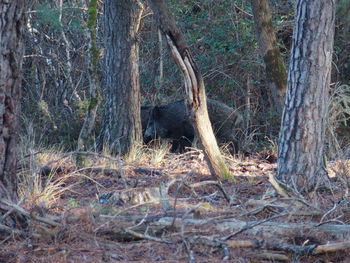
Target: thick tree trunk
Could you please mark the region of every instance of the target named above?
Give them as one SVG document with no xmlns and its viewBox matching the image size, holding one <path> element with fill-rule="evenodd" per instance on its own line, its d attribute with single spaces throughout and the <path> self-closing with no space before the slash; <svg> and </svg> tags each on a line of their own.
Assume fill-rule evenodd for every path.
<svg viewBox="0 0 350 263">
<path fill-rule="evenodd" d="M 103 146 L 107 146 L 112 153 L 121 154 L 125 154 L 131 152 L 141 141 L 140 95 L 139 72 L 138 60 L 139 56 L 138 32 L 139 30 L 142 11 L 142 4 L 137 0 L 120 1 L 106 0 L 104 4 L 105 20 L 104 24 L 105 36 L 105 75 L 104 80 L 105 98 L 105 105 L 102 131 L 100 135 L 99 142 Z"/>
<path fill-rule="evenodd" d="M 326 178 L 326 172 L 324 160 L 324 146 L 328 99 L 328 93 L 330 82 L 334 31 L 335 9 L 335 4 L 333 0 L 321 0 L 313 1 L 299 0 L 297 4 L 296 22 L 293 39 L 293 45 L 288 77 L 288 89 L 280 134 L 278 168 L 278 178 L 283 180 L 296 190 L 300 191 L 313 189 Z"/>
<path fill-rule="evenodd" d="M 18 131 L 19 131 L 18 120 L 20 101 L 21 72 L 24 48 L 22 36 L 22 32 L 25 22 L 25 12 L 26 1 L 18 0 L 6 1 L 0 0 L 0 198 L 4 197 L 9 199 L 16 200 L 17 192 L 17 180 L 16 175 Z"/>
<path fill-rule="evenodd" d="M 77 151 L 87 150 L 88 141 L 92 131 L 95 124 L 95 121 L 97 109 L 100 102 L 100 83 L 98 74 L 99 52 L 96 42 L 96 27 L 98 7 L 97 0 L 90 0 L 89 7 L 88 6 L 89 16 L 87 26 L 87 37 L 89 41 L 89 52 L 88 56 L 89 66 L 89 94 L 89 104 L 86 115 L 85 120 L 78 139 L 78 144 Z M 83 156 L 79 156 L 78 160 L 82 160 Z"/>
<path fill-rule="evenodd" d="M 260 54 L 263 58 L 265 63 L 265 69 L 268 83 L 277 111 L 281 114 L 283 109 L 284 99 L 286 91 L 287 80 L 287 76 L 286 69 L 282 56 L 277 45 L 276 37 L 274 29 L 272 23 L 272 16 L 270 11 L 269 4 L 268 0 L 251 0 L 252 7 L 259 46 Z"/>
<path fill-rule="evenodd" d="M 158 22 L 159 27 L 167 40 L 173 57 L 182 72 L 184 76 L 187 101 L 194 125 L 193 125 L 203 147 L 210 168 L 213 175 L 219 178 L 228 177 L 230 176 L 229 171 L 222 157 L 214 135 L 212 127 L 209 118 L 207 109 L 205 89 L 203 79 L 184 41 L 182 33 L 179 30 L 176 25 L 175 20 L 168 10 L 166 3 L 162 0 L 149 0 L 150 4 Z"/>
</svg>

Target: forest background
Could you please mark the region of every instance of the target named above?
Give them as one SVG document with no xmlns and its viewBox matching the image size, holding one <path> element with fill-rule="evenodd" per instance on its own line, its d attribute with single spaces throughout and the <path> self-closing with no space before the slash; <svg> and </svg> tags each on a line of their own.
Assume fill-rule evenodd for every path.
<svg viewBox="0 0 350 263">
<path fill-rule="evenodd" d="M 280 124 L 280 117 L 276 110 L 267 84 L 264 63 L 258 52 L 258 47 L 251 8 L 249 1 L 240 1 L 212 0 L 198 1 L 170 0 L 169 7 L 173 13 L 204 78 L 208 97 L 221 101 L 245 114 L 245 128 L 243 134 L 242 150 L 251 153 L 276 145 Z M 24 128 L 29 129 L 33 127 L 41 127 L 40 133 L 33 134 L 33 140 L 46 145 L 58 145 L 66 150 L 76 149 L 76 145 L 88 105 L 89 86 L 88 79 L 88 43 L 86 35 L 87 6 L 84 1 L 39 1 L 29 16 L 28 30 L 25 41 L 26 48 L 23 71 L 23 94 L 22 107 Z M 142 25 L 139 37 L 140 45 L 140 77 L 142 97 L 141 105 L 162 104 L 184 98 L 184 90 L 182 76 L 168 52 L 166 44 L 159 35 L 151 11 L 148 9 L 143 12 Z M 329 107 L 331 127 L 337 130 L 338 138 L 344 145 L 348 132 L 346 123 L 350 109 L 349 88 L 345 85 L 350 83 L 350 30 L 349 1 L 340 0 L 337 7 L 335 45 L 333 57 L 332 82 L 333 106 Z M 294 21 L 294 1 L 276 0 L 270 2 L 274 26 L 280 50 L 288 66 Z M 102 10 L 99 11 L 97 31 L 98 45 L 102 66 L 103 48 L 103 35 Z M 96 136 L 99 132 L 99 123 L 103 109 L 103 104 L 98 108 Z M 101 79 L 103 69 L 100 67 Z"/>
<path fill-rule="evenodd" d="M 280 127 L 280 114 L 276 110 L 266 76 L 264 62 L 259 53 L 250 1 L 229 0 L 167 0 L 204 79 L 208 97 L 221 101 L 244 114 L 244 123 L 240 136 L 240 155 L 223 154 L 232 178 L 215 181 L 210 173 L 202 151 L 194 148 L 182 154 L 169 153 L 169 149 L 142 147 L 143 152 L 135 155 L 114 156 L 106 151 L 99 152 L 94 147 L 81 150 L 77 142 L 90 102 L 90 37 L 88 29 L 92 24 L 88 20 L 95 9 L 84 0 L 51 1 L 39 0 L 29 12 L 25 33 L 25 54 L 23 68 L 21 127 L 17 170 L 11 170 L 14 187 L 18 180 L 18 198 L 11 202 L 2 196 L 0 186 L 0 234 L 5 234 L 0 247 L 0 262 L 171 262 L 220 262 L 230 259 L 234 262 L 348 262 L 350 242 L 349 167 L 349 130 L 347 125 L 350 114 L 350 0 L 337 1 L 336 29 L 327 131 L 327 160 L 328 183 L 302 196 L 274 180 L 276 173 L 277 140 Z M 140 43 L 140 79 L 143 105 L 155 105 L 185 98 L 182 76 L 172 60 L 165 42 L 160 35 L 151 11 L 147 7 L 142 14 L 141 29 L 136 41 Z M 270 4 L 273 15 L 273 23 L 284 62 L 288 65 L 292 40 L 295 1 L 271 0 Z M 99 1 L 97 21 L 97 46 L 99 57 L 99 77 L 102 83 L 104 50 L 103 3 Z M 90 145 L 94 146 L 101 129 L 102 114 L 108 104 L 99 104 L 97 119 Z M 86 155 L 88 162 L 81 165 L 76 155 Z M 107 93 L 102 84 L 100 91 L 103 98 Z M 14 10 L 25 2 L 17 1 Z M 15 40 L 8 46 L 15 47 Z"/>
</svg>

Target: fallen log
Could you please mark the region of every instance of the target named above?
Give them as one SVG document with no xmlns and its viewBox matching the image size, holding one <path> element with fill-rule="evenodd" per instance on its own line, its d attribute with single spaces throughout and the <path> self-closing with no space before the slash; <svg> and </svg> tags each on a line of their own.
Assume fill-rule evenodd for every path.
<svg viewBox="0 0 350 263">
<path fill-rule="evenodd" d="M 158 221 L 153 224 L 166 226 L 173 225 L 176 227 L 186 226 L 197 227 L 210 225 L 209 227 L 214 231 L 222 233 L 226 233 L 239 231 L 245 227 L 245 233 L 254 236 L 259 235 L 263 238 L 270 238 L 293 237 L 297 233 L 308 233 L 308 237 L 315 233 L 319 233 L 330 234 L 334 237 L 342 240 L 350 238 L 350 225 L 321 224 L 321 225 L 314 223 L 293 223 L 271 222 L 264 222 L 258 225 L 259 221 L 247 221 L 249 222 L 231 219 L 214 220 L 216 219 L 187 219 L 177 218 L 175 221 L 173 217 L 163 217 Z"/>
</svg>

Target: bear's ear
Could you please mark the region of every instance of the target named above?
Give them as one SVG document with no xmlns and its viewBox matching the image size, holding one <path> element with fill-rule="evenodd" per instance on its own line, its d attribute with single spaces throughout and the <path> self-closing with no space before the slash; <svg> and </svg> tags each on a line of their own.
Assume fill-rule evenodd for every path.
<svg viewBox="0 0 350 263">
<path fill-rule="evenodd" d="M 155 119 L 159 119 L 161 115 L 161 112 L 160 107 L 156 106 L 154 106 L 152 110 L 152 117 Z"/>
</svg>

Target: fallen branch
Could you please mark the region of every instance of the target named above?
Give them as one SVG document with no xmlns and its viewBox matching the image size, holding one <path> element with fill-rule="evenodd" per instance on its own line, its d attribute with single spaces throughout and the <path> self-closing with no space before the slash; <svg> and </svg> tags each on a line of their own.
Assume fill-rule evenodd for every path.
<svg viewBox="0 0 350 263">
<path fill-rule="evenodd" d="M 323 245 L 309 245 L 305 246 L 295 245 L 284 243 L 279 242 L 279 243 L 262 240 L 232 240 L 223 242 L 215 237 L 204 237 L 196 236 L 190 238 L 191 243 L 196 244 L 202 244 L 210 246 L 218 247 L 222 247 L 224 245 L 234 249 L 237 248 L 251 248 L 253 249 L 278 251 L 291 252 L 298 255 L 317 255 L 325 253 L 331 253 L 348 250 L 350 247 L 350 241 L 341 242 L 337 242 L 329 244 Z M 281 257 L 281 260 L 286 260 L 286 256 L 278 254 L 274 254 L 273 258 L 276 259 Z M 268 253 L 262 257 L 268 258 L 267 257 L 273 255 L 270 253 Z"/>
<path fill-rule="evenodd" d="M 222 233 L 242 231 L 242 229 L 248 234 L 253 236 L 260 235 L 264 238 L 273 238 L 273 239 L 287 236 L 288 237 L 294 236 L 297 233 L 301 232 L 308 233 L 309 237 L 313 233 L 318 233 L 331 234 L 340 238 L 349 238 L 350 234 L 350 225 L 346 225 L 324 224 L 320 225 L 315 223 L 293 223 L 271 222 L 252 221 L 244 222 L 246 221 L 232 220 L 196 219 L 186 219 L 176 218 L 174 225 L 175 227 L 188 226 L 194 226 L 198 227 L 202 226 L 208 229 Z M 169 226 L 173 224 L 173 217 L 164 217 L 153 223 L 156 225 Z"/>
<path fill-rule="evenodd" d="M 174 243 L 168 239 L 154 237 L 147 234 L 146 233 L 144 234 L 134 231 L 128 228 L 124 229 L 125 232 L 130 234 L 138 238 L 149 240 L 162 243 L 168 243 L 166 244 Z"/>
<path fill-rule="evenodd" d="M 16 204 L 13 203 L 5 199 L 1 198 L 0 201 L 2 203 L 12 208 L 18 213 L 22 215 L 40 222 L 53 226 L 57 227 L 62 226 L 61 224 L 54 221 L 50 219 L 34 215 L 27 211 L 22 208 Z"/>
<path fill-rule="evenodd" d="M 328 244 L 324 245 L 312 245 L 304 246 L 294 245 L 283 243 L 277 243 L 265 241 L 249 240 L 233 240 L 227 242 L 227 245 L 232 248 L 247 248 L 262 249 L 275 250 L 279 250 L 296 253 L 300 255 L 310 254 L 315 255 L 326 253 L 333 253 L 338 251 L 347 250 L 350 248 L 350 241 L 338 242 Z"/>
<path fill-rule="evenodd" d="M 340 242 L 323 245 L 319 245 L 314 249 L 313 254 L 317 254 L 328 253 L 339 251 L 346 250 L 350 249 L 350 241 L 346 241 L 344 242 Z"/>
<path fill-rule="evenodd" d="M 54 166 L 44 166 L 40 168 L 40 174 L 47 176 L 54 173 L 57 174 L 64 172 L 73 172 L 78 170 L 81 172 L 100 174 L 102 174 L 106 176 L 116 176 L 121 177 L 121 169 L 100 168 L 98 167 L 74 167 Z M 132 170 L 137 174 L 156 175 L 161 175 L 163 174 L 159 171 L 143 168 L 136 168 Z"/>
<path fill-rule="evenodd" d="M 15 234 L 20 236 L 24 236 L 24 233 L 21 231 L 17 229 L 14 229 L 2 224 L 0 224 L 0 232 L 2 231 L 6 232 L 10 234 Z"/>
</svg>

